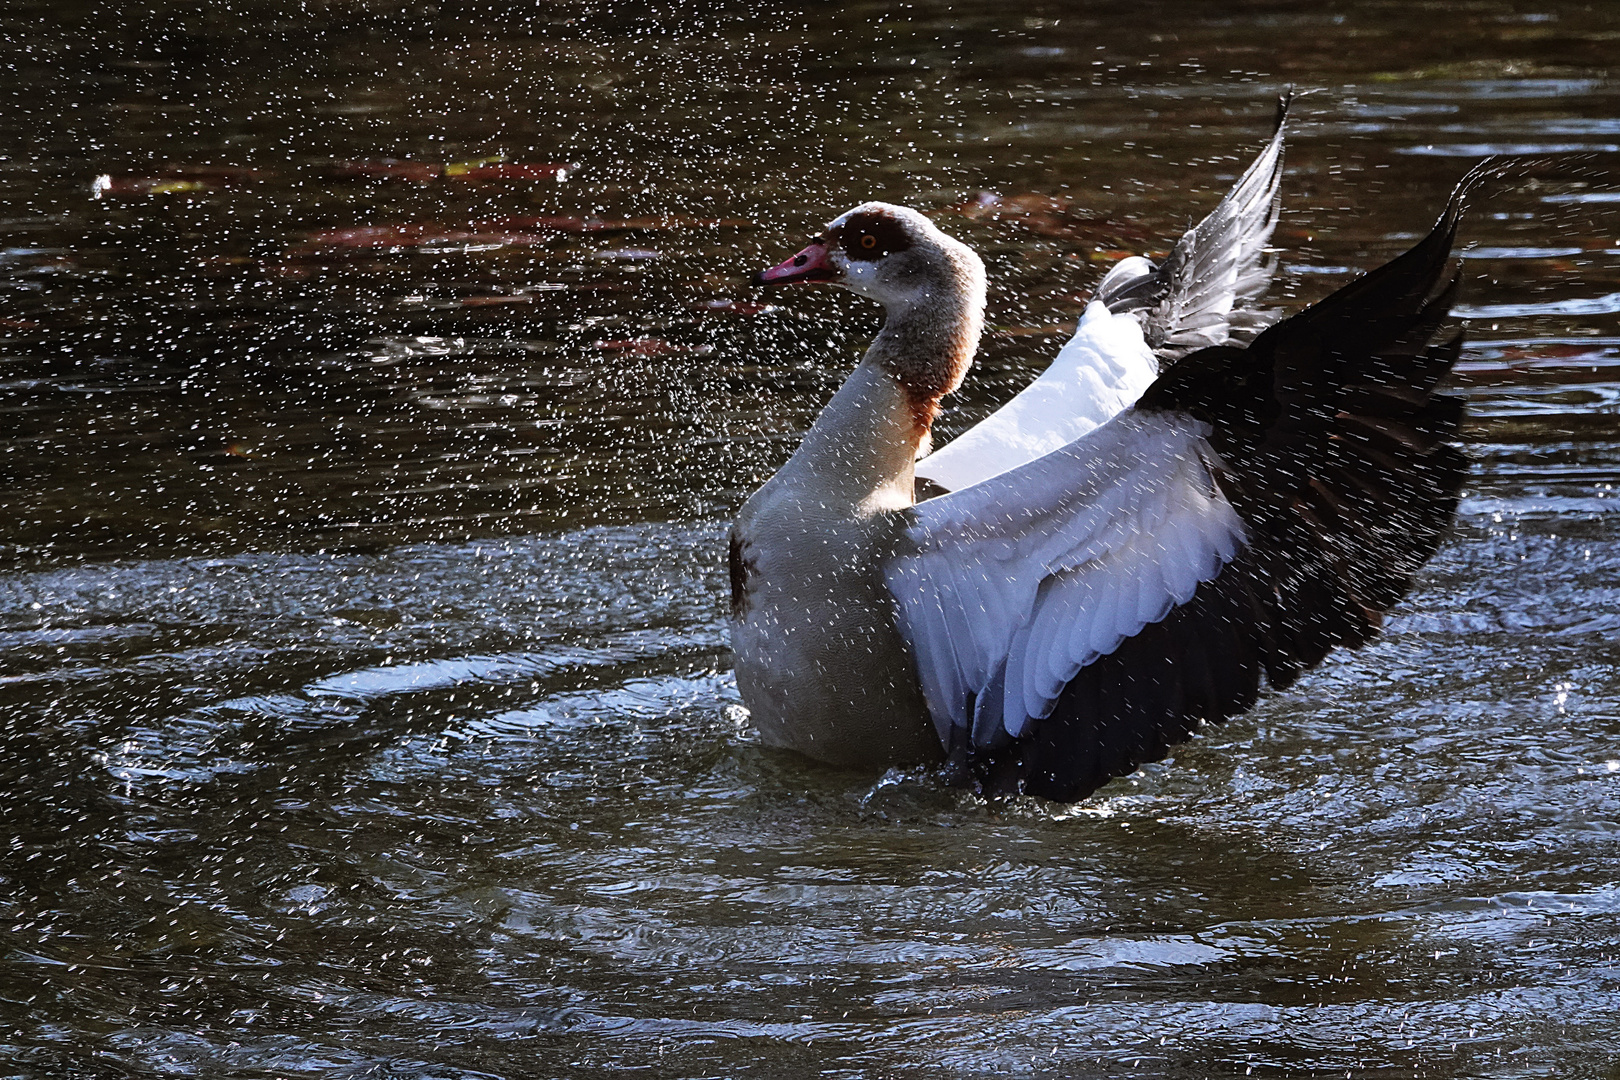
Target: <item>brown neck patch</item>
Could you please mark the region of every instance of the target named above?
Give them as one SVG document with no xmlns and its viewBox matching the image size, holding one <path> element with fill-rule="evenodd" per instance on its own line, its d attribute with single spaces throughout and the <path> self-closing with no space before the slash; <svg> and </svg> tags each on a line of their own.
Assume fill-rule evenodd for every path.
<svg viewBox="0 0 1620 1080">
<path fill-rule="evenodd" d="M 932 424 L 937 418 L 941 410 L 940 397 L 918 396 L 907 388 L 905 391 L 912 418 L 914 433 L 919 443 L 930 434 Z"/>
<path fill-rule="evenodd" d="M 886 326 L 878 341 L 883 364 L 898 383 L 908 403 L 915 432 L 919 440 L 927 435 L 939 413 L 941 398 L 957 388 L 966 372 L 977 344 L 977 332 L 961 325 L 913 324 L 899 327 Z"/>
</svg>

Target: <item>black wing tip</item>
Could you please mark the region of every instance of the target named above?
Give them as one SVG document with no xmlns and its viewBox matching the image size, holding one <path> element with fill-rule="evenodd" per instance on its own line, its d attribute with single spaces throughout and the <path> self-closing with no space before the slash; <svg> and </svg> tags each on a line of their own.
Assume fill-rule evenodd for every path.
<svg viewBox="0 0 1620 1080">
<path fill-rule="evenodd" d="M 1429 232 L 1405 252 L 1352 280 L 1309 307 L 1264 329 L 1249 347 L 1271 348 L 1311 321 L 1324 328 L 1330 325 L 1350 326 L 1371 314 L 1399 311 L 1403 316 L 1413 313 L 1406 309 L 1422 309 L 1452 284 L 1456 270 L 1448 271 L 1456 231 L 1472 194 L 1488 180 L 1498 175 L 1503 165 L 1493 157 L 1477 164 L 1454 185 L 1443 211 Z"/>
<path fill-rule="evenodd" d="M 1467 209 L 1468 202 L 1486 183 L 1519 180 L 1583 180 L 1611 184 L 1620 183 L 1620 155 L 1601 152 L 1578 151 L 1574 152 L 1521 155 L 1493 155 L 1480 160 L 1458 181 L 1436 226 L 1449 225 L 1453 229 Z"/>
<path fill-rule="evenodd" d="M 1546 179 L 1615 181 L 1620 175 L 1620 155 L 1588 153 L 1526 155 L 1493 155 L 1476 162 L 1456 183 L 1431 231 L 1404 254 L 1352 281 L 1313 307 L 1322 315 L 1332 311 L 1335 305 L 1352 299 L 1361 300 L 1384 283 L 1393 284 L 1428 279 L 1431 293 L 1438 287 L 1461 222 L 1475 196 L 1487 185 L 1501 181 Z"/>
</svg>

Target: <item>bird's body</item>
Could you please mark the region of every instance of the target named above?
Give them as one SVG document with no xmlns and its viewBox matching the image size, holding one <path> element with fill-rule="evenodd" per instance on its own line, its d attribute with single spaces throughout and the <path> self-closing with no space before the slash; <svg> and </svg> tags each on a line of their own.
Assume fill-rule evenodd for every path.
<svg viewBox="0 0 1620 1080">
<path fill-rule="evenodd" d="M 978 343 L 984 300 L 983 264 L 968 248 L 948 239 L 920 261 L 914 248 L 894 249 L 894 236 L 874 237 L 862 206 L 831 225 L 828 236 L 872 237 L 874 250 L 918 265 L 890 265 L 892 279 L 883 285 L 903 297 L 894 306 L 906 314 L 879 334 L 861 363 L 824 409 L 791 459 L 743 505 L 732 532 L 730 560 L 733 595 L 732 632 L 739 687 L 765 740 L 836 764 L 929 760 L 943 756 L 899 631 L 882 570 L 903 540 L 904 510 L 913 504 L 914 462 L 931 425 L 938 398 L 956 387 Z M 932 229 L 919 213 L 884 207 L 882 221 Z M 847 260 L 858 282 L 876 260 Z"/>
<path fill-rule="evenodd" d="M 984 271 L 975 254 L 912 210 L 869 203 L 842 216 L 798 256 L 761 275 L 762 281 L 832 280 L 885 304 L 887 324 L 791 458 L 741 509 L 731 535 L 732 629 L 739 690 L 765 740 L 838 765 L 870 767 L 947 760 L 954 779 L 1070 800 L 1162 754 L 1203 722 L 1219 721 L 1252 705 L 1262 680 L 1282 686 L 1337 644 L 1361 644 L 1434 548 L 1453 511 L 1464 460 L 1451 443 L 1461 408 L 1434 389 L 1456 357 L 1456 343 L 1430 344 L 1450 302 L 1446 267 L 1462 189 L 1433 233 L 1405 256 L 1269 330 L 1253 307 L 1271 271 L 1261 260 L 1275 217 L 1282 137 L 1279 133 L 1218 210 L 1185 237 L 1162 267 L 1130 259 L 1105 278 L 1060 361 L 1017 400 L 937 454 L 922 457 L 940 397 L 959 385 L 977 345 L 984 301 Z M 947 494 L 912 505 L 916 478 Z"/>
<path fill-rule="evenodd" d="M 858 765 L 874 761 L 923 761 L 940 755 L 896 622 L 894 607 L 879 570 L 894 551 L 904 527 L 899 511 L 911 504 L 912 422 L 910 405 L 891 375 L 870 364 L 859 367 L 823 412 L 792 461 L 746 502 L 733 533 L 733 640 L 739 685 L 765 741 L 834 763 Z"/>
</svg>

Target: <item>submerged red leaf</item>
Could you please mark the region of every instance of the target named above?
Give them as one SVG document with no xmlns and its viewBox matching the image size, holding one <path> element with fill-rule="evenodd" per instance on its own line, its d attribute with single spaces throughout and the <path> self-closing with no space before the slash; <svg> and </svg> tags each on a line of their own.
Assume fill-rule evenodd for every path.
<svg viewBox="0 0 1620 1080">
<path fill-rule="evenodd" d="M 535 302 L 535 298 L 530 295 L 476 295 L 462 298 L 459 302 L 460 307 L 493 307 L 511 305 L 531 304 Z"/>
<path fill-rule="evenodd" d="M 620 219 L 603 219 L 564 215 L 513 215 L 472 222 L 458 228 L 432 222 L 361 226 L 320 230 L 311 233 L 305 244 L 288 252 L 292 256 L 306 256 L 333 250 L 415 249 L 424 247 L 465 245 L 530 246 L 543 244 L 560 235 L 706 227 L 746 223 L 677 217 Z M 593 258 L 617 261 L 645 261 L 661 257 L 661 253 L 650 249 L 625 247 L 593 252 Z"/>
<path fill-rule="evenodd" d="M 600 350 L 630 355 L 654 357 L 677 355 L 708 355 L 714 351 L 713 345 L 681 345 L 661 339 L 644 337 L 634 339 L 600 340 L 595 343 L 595 347 Z"/>
<path fill-rule="evenodd" d="M 550 238 L 545 234 L 529 232 L 496 231 L 484 228 L 476 223 L 469 228 L 455 229 L 434 223 L 367 226 L 322 230 L 311 234 L 305 249 L 332 248 L 357 249 L 394 249 L 430 246 L 479 245 L 530 246 L 546 242 Z"/>
<path fill-rule="evenodd" d="M 706 219 L 672 215 L 658 217 L 606 218 L 559 215 L 538 216 L 532 215 L 514 215 L 472 224 L 472 228 L 538 229 L 571 233 L 658 231 L 728 227 L 751 227 L 754 223 L 741 219 Z"/>
<path fill-rule="evenodd" d="M 419 246 L 431 239 L 441 238 L 450 231 L 443 226 L 428 224 L 402 224 L 398 225 L 365 226 L 317 231 L 309 236 L 309 244 L 318 246 L 351 248 L 402 247 Z"/>
<path fill-rule="evenodd" d="M 1120 247 L 1122 242 L 1135 242 L 1147 239 L 1146 231 L 1135 224 L 1110 219 L 1106 216 L 1087 211 L 1069 196 L 1028 193 L 1006 196 L 983 190 L 974 199 L 948 207 L 950 211 L 976 221 L 1007 222 L 1020 226 L 1040 236 Z"/>
<path fill-rule="evenodd" d="M 336 178 L 343 179 L 424 183 L 442 179 L 497 180 L 564 180 L 579 167 L 572 164 L 542 163 L 522 163 L 481 160 L 444 164 L 396 159 L 338 161 L 324 167 L 323 171 Z"/>
<path fill-rule="evenodd" d="M 605 230 L 612 227 L 597 220 L 573 216 L 553 215 L 547 216 L 525 215 L 513 215 L 474 223 L 468 227 L 475 230 L 535 230 L 559 233 L 580 233 Z"/>
</svg>

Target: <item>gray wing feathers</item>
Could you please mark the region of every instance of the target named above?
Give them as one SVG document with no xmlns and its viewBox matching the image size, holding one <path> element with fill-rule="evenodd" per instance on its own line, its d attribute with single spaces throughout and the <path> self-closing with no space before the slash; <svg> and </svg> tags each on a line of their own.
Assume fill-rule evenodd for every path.
<svg viewBox="0 0 1620 1080">
<path fill-rule="evenodd" d="M 995 748 L 1021 736 L 1030 722 L 1046 716 L 1076 673 L 1191 598 L 1202 581 L 1211 580 L 1245 543 L 1243 526 L 1212 477 L 1214 457 L 1205 440 L 1209 427 L 1188 415 L 1125 413 L 1065 447 L 984 481 L 910 509 L 905 548 L 885 565 L 885 580 L 897 606 L 899 628 L 915 656 L 921 689 L 944 746 L 955 747 L 969 734 L 974 746 Z"/>
<path fill-rule="evenodd" d="M 1139 256 L 1122 260 L 1099 284 L 1096 295 L 1112 312 L 1133 314 L 1141 323 L 1147 343 L 1162 360 L 1173 360 L 1204 346 L 1245 343 L 1272 321 L 1272 313 L 1254 308 L 1269 286 L 1276 264 L 1267 247 L 1279 219 L 1284 131 L 1292 93 L 1280 100 L 1274 134 L 1266 146 L 1212 213 L 1181 236 L 1160 267 Z"/>
</svg>

